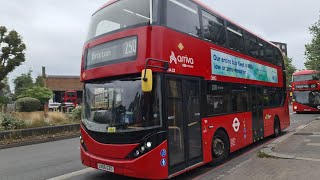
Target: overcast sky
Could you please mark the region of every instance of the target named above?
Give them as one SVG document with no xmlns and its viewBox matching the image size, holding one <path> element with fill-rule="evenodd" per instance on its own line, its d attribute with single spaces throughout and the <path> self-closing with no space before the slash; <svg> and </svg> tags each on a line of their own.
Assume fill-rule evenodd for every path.
<svg viewBox="0 0 320 180">
<path fill-rule="evenodd" d="M 106 2 L 106 0 L 0 0 L 0 26 L 5 26 L 9 29 L 15 29 L 20 33 L 27 46 L 26 57 L 26 62 L 9 75 L 11 79 L 20 74 L 25 73 L 31 68 L 34 76 L 41 74 L 41 66 L 46 66 L 48 75 L 79 75 L 80 69 L 80 62 L 82 47 L 84 42 L 89 21 L 92 14 L 96 9 Z M 283 42 L 288 44 L 288 51 L 289 57 L 292 57 L 297 68 L 304 69 L 304 45 L 312 40 L 307 28 L 318 20 L 320 13 L 320 1 L 314 0 L 267 0 L 263 1 L 259 0 L 201 0 L 206 4 L 217 11 L 233 20 L 244 27 L 269 40 Z"/>
</svg>

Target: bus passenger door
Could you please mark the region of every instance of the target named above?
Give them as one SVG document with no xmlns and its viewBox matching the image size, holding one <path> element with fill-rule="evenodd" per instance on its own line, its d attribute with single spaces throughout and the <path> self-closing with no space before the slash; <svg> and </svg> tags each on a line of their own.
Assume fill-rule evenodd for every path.
<svg viewBox="0 0 320 180">
<path fill-rule="evenodd" d="M 200 78 L 185 78 L 178 76 L 168 75 L 165 81 L 166 94 L 165 101 L 167 122 L 169 161 L 169 173 L 170 175 L 196 164 L 202 162 L 202 145 L 201 128 L 200 105 Z"/>
<path fill-rule="evenodd" d="M 264 129 L 263 110 L 263 91 L 262 87 L 256 86 L 252 86 L 251 89 L 251 93 L 252 111 L 252 124 L 253 142 L 259 141 L 257 140 L 263 139 L 264 135 Z"/>
</svg>

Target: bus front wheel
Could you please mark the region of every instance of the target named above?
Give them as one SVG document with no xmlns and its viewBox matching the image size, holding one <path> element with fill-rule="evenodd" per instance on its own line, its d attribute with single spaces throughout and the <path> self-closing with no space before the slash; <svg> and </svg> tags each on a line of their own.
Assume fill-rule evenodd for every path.
<svg viewBox="0 0 320 180">
<path fill-rule="evenodd" d="M 274 137 L 276 137 L 280 136 L 281 132 L 280 122 L 278 118 L 276 117 L 274 121 Z"/>
<path fill-rule="evenodd" d="M 218 130 L 215 134 L 212 140 L 212 162 L 210 163 L 209 164 L 213 166 L 221 164 L 226 160 L 228 156 L 230 151 L 229 140 L 229 139 L 227 135 L 224 131 L 220 130 Z"/>
</svg>

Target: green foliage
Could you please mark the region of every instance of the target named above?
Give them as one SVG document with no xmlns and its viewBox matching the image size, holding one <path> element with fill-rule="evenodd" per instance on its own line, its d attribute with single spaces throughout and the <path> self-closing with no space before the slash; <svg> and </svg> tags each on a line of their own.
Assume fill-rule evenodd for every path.
<svg viewBox="0 0 320 180">
<path fill-rule="evenodd" d="M 78 106 L 74 109 L 71 111 L 72 119 L 75 120 L 81 120 L 81 119 L 83 112 L 83 106 L 80 105 Z"/>
<path fill-rule="evenodd" d="M 4 114 L 0 113 L 0 118 L 1 126 L 2 126 L 4 130 L 8 130 L 21 129 L 26 127 L 26 126 L 25 122 L 14 117 L 8 114 Z"/>
<path fill-rule="evenodd" d="M 4 80 L 2 80 L 2 84 L 4 85 L 4 88 L 0 89 L 0 111 L 6 111 L 6 105 L 9 103 L 10 99 L 11 92 L 10 91 L 10 87 L 8 82 L 8 78 L 4 78 Z"/>
<path fill-rule="evenodd" d="M 29 70 L 30 71 L 26 74 L 23 74 L 19 76 L 14 79 L 15 91 L 15 98 L 16 98 L 22 94 L 25 90 L 33 86 L 33 80 L 31 75 L 31 71 Z"/>
<path fill-rule="evenodd" d="M 0 96 L 3 95 L 1 96 L 6 96 L 8 97 L 11 93 L 11 92 L 8 79 L 6 76 L 2 81 L 2 85 L 3 87 L 4 88 L 0 89 Z"/>
<path fill-rule="evenodd" d="M 42 76 L 38 76 L 36 79 L 35 83 L 34 84 L 35 86 L 44 87 L 44 78 Z"/>
<path fill-rule="evenodd" d="M 41 105 L 40 101 L 37 99 L 29 97 L 24 97 L 26 98 L 22 98 L 18 99 L 15 103 L 16 103 L 16 110 L 20 112 L 31 112 L 38 111 L 40 109 Z"/>
<path fill-rule="evenodd" d="M 53 92 L 49 89 L 44 87 L 34 86 L 32 87 L 31 87 L 22 92 L 22 94 L 17 97 L 20 98 L 29 97 L 37 99 L 42 103 L 40 104 L 45 104 L 47 102 L 52 98 L 53 94 Z"/>
<path fill-rule="evenodd" d="M 293 62 L 292 58 L 289 58 L 285 56 L 284 59 L 284 61 L 286 69 L 286 78 L 287 86 L 289 86 L 291 84 L 292 80 L 292 74 L 297 70 L 295 66 L 293 65 L 292 60 Z"/>
<path fill-rule="evenodd" d="M 5 105 L 9 103 L 9 98 L 5 96 L 0 96 L 0 106 L 3 105 Z"/>
<path fill-rule="evenodd" d="M 316 70 L 320 71 L 320 17 L 318 21 L 310 27 L 309 28 L 310 32 L 313 37 L 311 43 L 305 45 L 305 55 L 307 60 L 306 60 L 305 64 L 306 68 L 307 68 L 311 70 Z"/>
<path fill-rule="evenodd" d="M 20 66 L 25 60 L 25 54 L 26 46 L 23 42 L 21 36 L 14 30 L 13 30 L 9 32 L 7 30 L 4 26 L 0 26 L 0 89 L 3 89 L 5 86 L 3 82 L 1 81 L 11 72 L 18 66 Z"/>
</svg>

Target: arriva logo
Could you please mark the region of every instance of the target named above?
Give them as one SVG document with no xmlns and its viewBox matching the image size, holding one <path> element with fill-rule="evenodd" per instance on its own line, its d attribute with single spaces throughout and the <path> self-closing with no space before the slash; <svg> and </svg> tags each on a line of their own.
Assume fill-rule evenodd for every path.
<svg viewBox="0 0 320 180">
<path fill-rule="evenodd" d="M 189 58 L 187 55 L 183 56 L 179 55 L 177 57 L 173 51 L 172 50 L 170 57 L 170 64 L 175 63 L 173 64 L 178 64 L 178 63 L 182 64 L 182 67 L 191 68 L 195 67 L 193 66 L 194 64 L 194 60 L 193 58 Z"/>
</svg>

